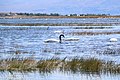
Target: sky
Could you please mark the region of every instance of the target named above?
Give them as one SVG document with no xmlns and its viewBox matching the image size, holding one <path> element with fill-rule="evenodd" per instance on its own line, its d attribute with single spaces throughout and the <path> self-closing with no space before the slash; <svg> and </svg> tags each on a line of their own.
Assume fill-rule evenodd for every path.
<svg viewBox="0 0 120 80">
<path fill-rule="evenodd" d="M 68 14 L 74 14 L 72 13 L 81 14 L 105 14 L 120 15 L 120 0 L 0 0 L 0 12 L 27 12 L 32 13 L 30 12 L 35 13 L 51 13 Z"/>
</svg>

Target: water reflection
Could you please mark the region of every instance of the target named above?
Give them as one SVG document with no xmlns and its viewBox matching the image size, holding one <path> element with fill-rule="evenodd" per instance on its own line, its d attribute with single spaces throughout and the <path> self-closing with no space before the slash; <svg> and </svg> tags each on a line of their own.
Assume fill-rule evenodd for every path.
<svg viewBox="0 0 120 80">
<path fill-rule="evenodd" d="M 120 76 L 119 78 L 120 75 L 115 75 L 111 76 L 110 74 L 105 74 L 107 75 L 103 74 L 99 75 L 100 74 L 85 74 L 77 73 L 79 74 L 64 73 L 56 71 L 57 72 L 53 72 L 51 75 L 51 73 L 45 74 L 41 74 L 38 72 L 31 72 L 33 73 L 29 72 L 25 73 L 21 72 L 13 72 L 12 74 L 9 72 L 0 73 L 1 75 L 0 74 L 0 79 L 5 80 L 62 80 L 60 79 L 65 80 L 81 80 L 79 79 L 86 80 L 119 80 Z"/>
</svg>

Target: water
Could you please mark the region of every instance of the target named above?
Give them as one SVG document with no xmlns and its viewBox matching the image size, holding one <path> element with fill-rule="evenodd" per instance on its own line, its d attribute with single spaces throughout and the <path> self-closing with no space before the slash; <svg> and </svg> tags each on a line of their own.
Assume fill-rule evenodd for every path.
<svg viewBox="0 0 120 80">
<path fill-rule="evenodd" d="M 86 18 L 88 19 L 84 18 L 67 18 L 53 19 L 55 18 L 51 19 L 41 18 L 43 19 L 0 19 L 0 23 L 15 23 L 13 24 L 22 23 L 39 23 L 46 24 L 50 23 L 54 24 L 67 23 L 112 23 L 110 24 L 118 23 L 119 25 L 120 21 L 120 18 L 103 18 L 105 19 L 101 18 Z"/>
<path fill-rule="evenodd" d="M 32 26 L 0 26 L 0 59 L 5 59 L 17 57 L 22 58 L 34 57 L 34 59 L 39 60 L 42 58 L 45 59 L 54 57 L 65 58 L 63 57 L 73 58 L 77 56 L 78 57 L 91 58 L 97 58 L 101 60 L 108 61 L 112 61 L 118 64 L 120 64 L 120 53 L 119 55 L 120 47 L 120 35 L 117 33 L 107 34 L 87 35 L 83 35 L 73 34 L 73 32 L 92 32 L 96 33 L 101 32 L 99 33 L 110 32 L 120 32 L 120 26 L 103 26 L 102 30 L 100 27 L 102 26 L 89 26 L 92 27 L 98 27 L 94 29 L 88 29 L 82 27 L 78 26 L 45 26 L 36 26 L 38 27 Z M 68 80 L 81 80 L 79 79 L 86 80 L 119 80 L 120 76 L 119 74 L 103 74 L 105 73 L 97 74 L 92 74 L 82 73 L 80 72 L 76 73 L 66 72 L 54 71 L 51 73 L 39 73 L 38 71 L 32 72 L 10 72 L 6 71 L 4 72 L 0 72 L 0 79 L 5 80 L 53 80 L 61 80 L 59 79 Z M 59 37 L 61 30 L 64 34 L 66 39 L 67 38 L 78 38 L 81 40 L 77 41 L 63 41 L 60 45 L 59 41 L 58 43 L 44 43 L 44 40 L 52 38 L 57 39 Z M 30 22 L 38 23 L 39 22 L 44 23 L 43 19 L 38 19 L 38 22 L 37 21 L 36 19 L 28 20 L 24 19 L 18 23 L 22 23 L 26 20 L 26 23 L 32 23 Z M 0 20 L 1 23 L 5 21 L 7 23 L 14 23 L 18 22 L 19 19 L 6 19 L 4 20 L 0 19 L 1 21 Z M 54 23 L 68 22 L 73 20 L 65 19 L 66 20 L 61 19 L 57 21 L 53 19 L 50 19 L 49 23 L 50 22 Z M 109 39 L 114 37 L 118 39 L 118 41 L 116 42 L 110 42 Z M 110 18 L 109 22 L 113 22 L 115 21 L 119 21 L 119 19 L 116 19 L 113 21 Z M 79 20 L 75 19 L 77 21 L 83 23 L 84 21 Z M 103 20 L 99 19 L 101 20 L 97 22 L 104 22 L 104 18 Z M 89 22 L 89 19 L 86 21 Z M 97 21 L 93 19 L 93 21 Z M 49 19 L 46 22 L 46 24 Z M 113 53 L 108 53 L 111 52 Z"/>
<path fill-rule="evenodd" d="M 48 30 L 48 28 L 43 26 L 37 27 L 23 27 L 17 26 L 19 27 L 13 27 L 1 26 L 0 31 L 0 49 L 1 59 L 3 58 L 7 58 L 14 57 L 14 55 L 16 52 L 16 51 L 20 52 L 19 57 L 29 57 L 34 55 L 34 58 L 38 59 L 45 58 L 50 58 L 54 56 L 56 57 L 56 56 L 60 58 L 69 57 L 73 57 L 77 56 L 82 57 L 95 57 L 103 59 L 105 58 L 105 61 L 108 55 L 101 55 L 101 57 L 98 56 L 100 56 L 98 53 L 103 51 L 104 53 L 104 50 L 109 49 L 118 50 L 120 46 L 120 41 L 119 43 L 120 38 L 119 34 L 113 34 L 107 35 L 103 34 L 99 35 L 73 35 L 70 33 L 75 32 L 88 32 L 86 31 L 93 32 L 113 32 L 118 31 L 120 30 L 117 26 L 117 29 L 116 27 L 108 29 L 76 29 L 69 27 L 56 26 L 50 27 L 50 25 Z M 81 40 L 77 41 L 64 41 L 60 44 L 61 43 L 44 43 L 44 40 L 53 38 L 57 40 L 60 34 L 61 33 L 56 33 L 56 31 L 62 31 L 64 32 L 65 38 L 78 38 Z M 110 57 L 108 59 L 119 62 L 119 55 L 118 53 L 116 57 L 112 55 L 110 55 Z M 118 42 L 110 42 L 109 39 L 114 37 L 118 39 Z"/>
<path fill-rule="evenodd" d="M 119 80 L 120 76 L 119 78 L 120 75 L 116 75 L 104 74 L 98 75 L 100 74 L 84 74 L 80 73 L 76 74 L 67 73 L 57 72 L 56 70 L 56 72 L 45 74 L 44 74 L 37 72 L 29 72 L 25 73 L 19 72 L 13 72 L 12 74 L 9 72 L 0 73 L 1 74 L 0 77 L 1 80 L 62 80 L 60 79 L 65 80 Z"/>
</svg>

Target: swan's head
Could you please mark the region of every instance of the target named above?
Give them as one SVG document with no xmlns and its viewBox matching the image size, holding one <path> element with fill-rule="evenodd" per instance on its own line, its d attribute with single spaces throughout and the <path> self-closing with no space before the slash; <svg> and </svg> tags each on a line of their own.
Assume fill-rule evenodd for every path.
<svg viewBox="0 0 120 80">
<path fill-rule="evenodd" d="M 62 33 L 59 37 L 60 42 L 59 40 L 60 44 L 62 40 L 61 37 L 65 37 Z"/>
</svg>

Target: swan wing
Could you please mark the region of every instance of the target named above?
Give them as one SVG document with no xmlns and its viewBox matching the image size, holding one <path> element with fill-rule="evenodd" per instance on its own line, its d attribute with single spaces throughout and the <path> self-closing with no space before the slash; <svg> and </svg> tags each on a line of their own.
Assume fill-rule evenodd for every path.
<svg viewBox="0 0 120 80">
<path fill-rule="evenodd" d="M 59 42 L 59 40 L 55 39 L 48 39 L 43 41 L 46 43 L 50 43 Z"/>
<path fill-rule="evenodd" d="M 80 39 L 78 38 L 68 38 L 64 39 L 64 41 L 78 41 Z"/>
<path fill-rule="evenodd" d="M 110 42 L 117 42 L 117 38 L 112 38 L 111 37 Z"/>
<path fill-rule="evenodd" d="M 64 32 L 62 31 L 61 31 L 57 30 L 59 31 L 54 31 L 54 33 L 58 33 L 62 34 Z"/>
</svg>

